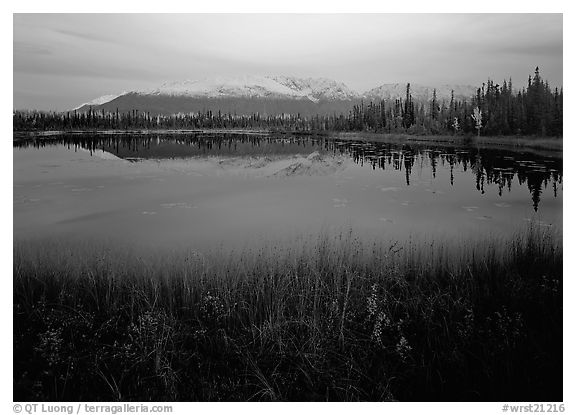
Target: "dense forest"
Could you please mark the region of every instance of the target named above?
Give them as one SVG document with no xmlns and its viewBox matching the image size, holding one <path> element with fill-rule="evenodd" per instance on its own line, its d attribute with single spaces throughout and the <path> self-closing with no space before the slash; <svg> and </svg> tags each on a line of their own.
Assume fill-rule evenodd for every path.
<svg viewBox="0 0 576 415">
<path fill-rule="evenodd" d="M 154 115 L 134 109 L 128 112 L 110 112 L 93 110 L 65 112 L 16 111 L 13 115 L 13 131 L 119 130 L 136 129 L 264 129 L 284 131 L 361 131 L 431 135 L 447 134 L 512 135 L 563 136 L 563 90 L 557 88 L 551 89 L 547 81 L 542 80 L 537 67 L 534 75 L 529 77 L 527 86 L 515 90 L 511 79 L 499 85 L 489 80 L 477 89 L 476 95 L 469 100 L 455 100 L 453 92 L 450 101 L 436 99 L 435 90 L 431 101 L 414 101 L 408 82 L 404 98 L 366 103 L 362 101 L 352 107 L 348 114 L 306 117 L 298 114 L 263 115 L 259 114 L 245 115 L 208 111 L 188 114 Z"/>
</svg>

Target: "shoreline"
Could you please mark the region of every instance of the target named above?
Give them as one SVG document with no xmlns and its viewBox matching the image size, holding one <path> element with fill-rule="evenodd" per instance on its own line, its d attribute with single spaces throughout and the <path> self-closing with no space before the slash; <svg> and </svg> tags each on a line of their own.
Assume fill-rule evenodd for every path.
<svg viewBox="0 0 576 415">
<path fill-rule="evenodd" d="M 563 138 L 549 137 L 505 136 L 479 136 L 421 135 L 413 135 L 398 133 L 352 132 L 324 131 L 286 131 L 239 129 L 137 129 L 133 130 L 82 130 L 60 131 L 13 131 L 13 140 L 37 138 L 48 138 L 61 135 L 83 135 L 87 134 L 120 135 L 133 134 L 137 135 L 166 134 L 182 135 L 187 134 L 235 134 L 266 135 L 279 134 L 284 135 L 332 137 L 342 140 L 351 140 L 389 143 L 402 141 L 409 142 L 431 142 L 440 144 L 461 145 L 476 145 L 502 148 L 547 150 L 562 153 L 563 149 Z"/>
<path fill-rule="evenodd" d="M 482 136 L 478 137 L 474 136 L 421 135 L 395 134 L 364 132 L 338 132 L 337 135 L 339 139 L 379 142 L 396 142 L 400 141 L 413 142 L 432 142 L 440 144 L 463 145 L 477 145 L 489 147 L 506 148 L 512 148 L 514 149 L 525 148 L 541 150 L 548 150 L 562 153 L 563 149 L 563 138 L 548 137 L 504 136 Z"/>
</svg>

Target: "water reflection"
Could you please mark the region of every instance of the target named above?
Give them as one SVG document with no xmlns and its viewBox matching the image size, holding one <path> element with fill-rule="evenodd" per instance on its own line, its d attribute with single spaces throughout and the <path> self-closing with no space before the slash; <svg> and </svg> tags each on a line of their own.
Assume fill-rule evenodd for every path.
<svg viewBox="0 0 576 415">
<path fill-rule="evenodd" d="M 529 153 L 521 153 L 503 150 L 449 147 L 440 148 L 418 145 L 408 145 L 396 146 L 391 144 L 355 143 L 337 142 L 336 145 L 344 152 L 349 152 L 357 163 L 362 164 L 369 163 L 373 169 L 377 167 L 384 170 L 390 167 L 398 171 L 404 168 L 406 184 L 410 186 L 410 178 L 414 165 L 418 163 L 420 169 L 428 165 L 435 179 L 438 165 L 449 166 L 450 174 L 450 184 L 454 185 L 454 169 L 458 168 L 465 172 L 470 170 L 474 173 L 476 180 L 476 189 L 484 195 L 486 185 L 497 185 L 500 197 L 505 187 L 510 193 L 512 186 L 512 182 L 516 176 L 520 186 L 527 186 L 532 196 L 534 211 L 538 210 L 542 189 L 552 185 L 554 197 L 557 197 L 558 188 L 562 183 L 562 160 L 558 158 L 539 156 Z"/>
<path fill-rule="evenodd" d="M 405 183 L 410 187 L 413 171 L 429 170 L 435 179 L 439 166 L 449 169 L 449 178 L 451 186 L 463 173 L 470 172 L 475 176 L 475 188 L 483 195 L 487 186 L 496 186 L 501 197 L 504 191 L 512 192 L 512 183 L 517 180 L 519 186 L 529 189 L 534 210 L 538 211 L 542 191 L 552 185 L 553 194 L 556 198 L 562 185 L 562 159 L 538 154 L 498 149 L 422 144 L 371 143 L 339 140 L 322 137 L 311 137 L 213 133 L 209 134 L 169 135 L 113 135 L 71 135 L 37 139 L 14 141 L 14 148 L 43 148 L 47 146 L 63 145 L 72 150 L 84 149 L 90 151 L 102 150 L 129 161 L 137 161 L 143 159 L 169 159 L 212 156 L 235 157 L 284 156 L 310 153 L 316 151 L 322 154 L 347 155 L 356 163 L 374 169 L 404 171 Z"/>
</svg>

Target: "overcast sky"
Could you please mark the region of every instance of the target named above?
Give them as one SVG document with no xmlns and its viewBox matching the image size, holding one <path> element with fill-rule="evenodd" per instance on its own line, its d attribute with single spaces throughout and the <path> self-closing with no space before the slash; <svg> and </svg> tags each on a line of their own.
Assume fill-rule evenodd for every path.
<svg viewBox="0 0 576 415">
<path fill-rule="evenodd" d="M 524 85 L 536 66 L 540 66 L 541 75 L 553 86 L 562 86 L 562 14 L 341 14 L 337 15 L 259 14 L 166 15 L 153 14 L 14 14 L 14 108 L 65 110 L 102 95 L 156 86 L 166 80 L 198 79 L 212 76 L 257 75 L 290 75 L 306 77 L 327 77 L 340 81 L 361 92 L 385 83 L 410 82 L 433 86 L 443 84 L 480 84 L 488 78 L 499 81 L 511 77 L 516 85 Z"/>
</svg>

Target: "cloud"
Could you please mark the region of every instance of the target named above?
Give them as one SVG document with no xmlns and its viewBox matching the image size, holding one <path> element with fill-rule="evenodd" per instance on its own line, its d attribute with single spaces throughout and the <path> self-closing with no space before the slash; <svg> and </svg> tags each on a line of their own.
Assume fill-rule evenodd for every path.
<svg viewBox="0 0 576 415">
<path fill-rule="evenodd" d="M 92 41 L 109 43 L 113 42 L 117 42 L 117 40 L 109 37 L 98 34 L 84 33 L 72 30 L 60 29 L 54 29 L 54 32 L 58 33 L 75 38 L 81 40 L 85 40 Z"/>
<path fill-rule="evenodd" d="M 496 46 L 486 50 L 487 51 L 497 54 L 518 55 L 541 56 L 556 57 L 562 60 L 563 50 L 562 42 L 542 42 L 537 44 L 512 44 L 501 46 Z"/>
<path fill-rule="evenodd" d="M 141 66 L 139 67 L 127 67 L 113 63 L 108 60 L 97 63 L 93 62 L 69 61 L 63 64 L 56 59 L 47 59 L 35 60 L 32 62 L 22 59 L 14 60 L 14 73 L 38 75 L 49 75 L 61 77 L 76 77 L 112 79 L 123 79 L 130 80 L 139 79 L 143 80 L 158 79 L 159 73 Z"/>
<path fill-rule="evenodd" d="M 16 41 L 16 39 L 13 43 L 13 48 L 14 54 L 19 54 L 42 55 L 51 55 L 52 51 L 45 47 L 26 42 L 22 41 Z"/>
</svg>

